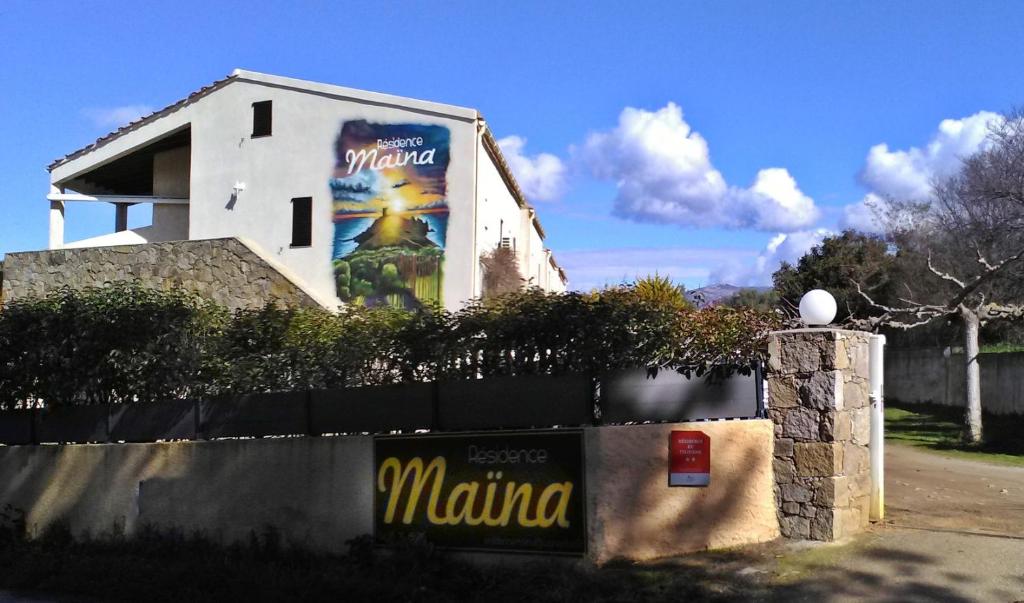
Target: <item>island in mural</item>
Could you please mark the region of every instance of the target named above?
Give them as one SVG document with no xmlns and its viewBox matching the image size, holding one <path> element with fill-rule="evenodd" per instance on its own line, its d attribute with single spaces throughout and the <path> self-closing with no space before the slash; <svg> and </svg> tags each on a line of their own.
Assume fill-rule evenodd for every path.
<svg viewBox="0 0 1024 603">
<path fill-rule="evenodd" d="M 404 308 L 414 308 L 426 303 L 442 304 L 443 264 L 448 214 L 446 175 L 450 153 L 450 133 L 446 127 L 433 125 L 371 123 L 364 120 L 344 121 L 335 145 L 336 165 L 330 184 L 333 199 L 334 243 L 332 256 L 338 297 L 347 303 Z"/>
</svg>

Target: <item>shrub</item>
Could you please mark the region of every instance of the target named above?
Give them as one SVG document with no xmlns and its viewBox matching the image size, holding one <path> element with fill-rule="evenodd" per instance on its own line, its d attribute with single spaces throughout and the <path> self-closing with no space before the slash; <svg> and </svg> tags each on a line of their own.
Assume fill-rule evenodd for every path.
<svg viewBox="0 0 1024 603">
<path fill-rule="evenodd" d="M 0 315 L 0 408 L 30 405 L 41 398 L 51 405 L 146 401 L 184 397 L 198 393 L 207 377 L 203 369 L 207 345 L 217 334 L 226 317 L 225 311 L 213 304 L 182 291 L 156 291 L 130 284 L 119 284 L 79 291 L 64 288 L 42 299 L 24 299 L 8 304 Z"/>
<path fill-rule="evenodd" d="M 162 400 L 198 396 L 349 387 L 501 375 L 593 373 L 637 366 L 702 374 L 707 369 L 744 370 L 765 354 L 767 332 L 777 326 L 775 315 L 746 308 L 715 307 L 701 310 L 679 304 L 675 296 L 655 295 L 626 286 L 590 293 L 551 294 L 535 288 L 472 302 L 455 313 L 428 306 L 413 311 L 345 306 L 337 312 L 269 306 L 230 312 L 181 291 L 153 291 L 129 284 L 81 291 L 61 290 L 47 297 L 14 302 L 0 312 L 0 409 L 36 404 L 39 399 L 50 405 Z"/>
</svg>

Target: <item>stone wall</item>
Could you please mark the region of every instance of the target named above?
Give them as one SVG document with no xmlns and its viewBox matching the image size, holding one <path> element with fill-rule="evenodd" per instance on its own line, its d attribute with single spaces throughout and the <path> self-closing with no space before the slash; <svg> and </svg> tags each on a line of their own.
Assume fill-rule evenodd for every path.
<svg viewBox="0 0 1024 603">
<path fill-rule="evenodd" d="M 867 525 L 870 499 L 870 472 L 869 333 L 824 329 L 801 329 L 773 333 L 769 342 L 768 413 L 775 425 L 774 469 L 780 529 L 783 535 L 795 539 L 834 540 L 856 533 Z"/>
<path fill-rule="evenodd" d="M 7 254 L 4 263 L 4 276 L 0 298 L 5 302 L 28 296 L 42 295 L 66 285 L 76 289 L 120 281 L 137 280 L 146 286 L 164 290 L 180 287 L 191 290 L 231 309 L 261 306 L 268 302 L 307 307 L 319 305 L 310 295 L 242 242 L 234 238 L 163 242 L 133 245 L 68 249 Z"/>
<path fill-rule="evenodd" d="M 966 362 L 963 352 L 952 353 L 947 359 L 940 348 L 923 349 L 887 349 L 885 355 L 885 375 L 884 394 L 887 401 L 909 404 L 937 404 L 965 408 L 965 380 Z M 1024 415 L 1024 352 L 984 353 L 979 356 L 982 408 L 986 413 Z"/>
</svg>

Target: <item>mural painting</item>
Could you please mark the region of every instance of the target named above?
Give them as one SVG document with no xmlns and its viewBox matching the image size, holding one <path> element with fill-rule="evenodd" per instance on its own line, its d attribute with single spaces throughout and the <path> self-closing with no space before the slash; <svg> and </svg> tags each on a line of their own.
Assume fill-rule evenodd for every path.
<svg viewBox="0 0 1024 603">
<path fill-rule="evenodd" d="M 333 263 L 337 295 L 344 302 L 372 306 L 414 308 L 426 303 L 442 304 L 443 265 L 448 214 L 446 175 L 450 153 L 450 133 L 446 127 L 433 125 L 371 123 L 364 120 L 345 121 L 335 144 L 336 164 L 331 182 L 334 227 Z"/>
</svg>

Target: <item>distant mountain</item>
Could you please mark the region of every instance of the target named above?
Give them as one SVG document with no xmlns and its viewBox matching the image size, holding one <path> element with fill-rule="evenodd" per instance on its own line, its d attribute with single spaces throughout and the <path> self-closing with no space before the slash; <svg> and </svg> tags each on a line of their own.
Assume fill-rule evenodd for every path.
<svg viewBox="0 0 1024 603">
<path fill-rule="evenodd" d="M 771 287 L 765 286 L 758 286 L 742 287 L 722 283 L 724 284 L 714 284 L 692 290 L 686 291 L 686 296 L 688 300 L 695 304 L 703 307 L 715 304 L 730 297 L 742 289 L 753 289 L 759 291 L 766 291 L 771 289 Z"/>
</svg>

